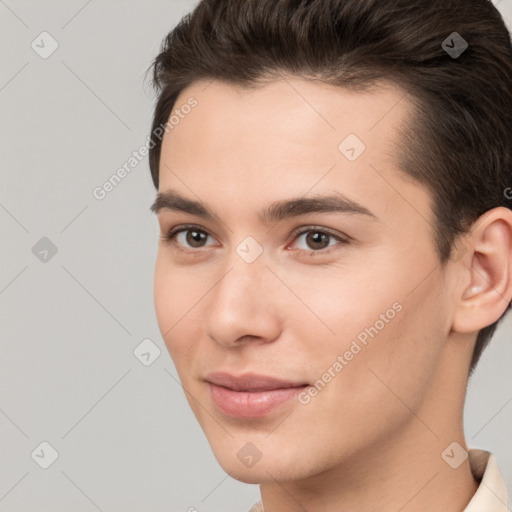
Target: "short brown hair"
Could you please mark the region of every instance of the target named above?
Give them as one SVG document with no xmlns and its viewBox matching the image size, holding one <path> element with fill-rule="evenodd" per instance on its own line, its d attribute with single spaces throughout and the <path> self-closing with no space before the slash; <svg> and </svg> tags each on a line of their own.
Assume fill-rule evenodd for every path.
<svg viewBox="0 0 512 512">
<path fill-rule="evenodd" d="M 158 95 L 153 120 L 149 161 L 154 186 L 158 189 L 161 137 L 154 137 L 155 129 L 166 124 L 180 92 L 195 81 L 212 78 L 247 87 L 285 75 L 299 76 L 361 92 L 383 81 L 392 81 L 407 94 L 415 108 L 410 126 L 400 132 L 399 169 L 428 188 L 432 194 L 435 222 L 433 238 L 441 265 L 454 256 L 455 243 L 460 235 L 468 232 L 477 218 L 494 207 L 510 205 L 506 191 L 512 184 L 512 54 L 511 36 L 499 12 L 489 0 L 203 0 L 166 37 L 151 67 L 153 83 Z M 501 320 L 510 307 L 510 302 L 499 320 L 479 331 L 471 363 L 471 373 Z M 449 49 L 458 47 L 457 40 L 469 45 L 461 55 L 450 54 Z"/>
</svg>

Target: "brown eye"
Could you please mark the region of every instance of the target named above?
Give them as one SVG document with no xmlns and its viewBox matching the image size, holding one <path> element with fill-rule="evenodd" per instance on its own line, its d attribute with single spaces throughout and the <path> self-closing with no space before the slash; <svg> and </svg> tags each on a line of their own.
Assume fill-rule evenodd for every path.
<svg viewBox="0 0 512 512">
<path fill-rule="evenodd" d="M 162 239 L 168 243 L 173 243 L 181 249 L 186 250 L 200 249 L 212 244 L 206 243 L 209 237 L 213 242 L 213 238 L 205 231 L 194 226 L 182 227 L 180 228 L 175 228 L 169 231 L 169 233 Z"/>
<path fill-rule="evenodd" d="M 333 236 L 323 232 L 317 231 L 310 231 L 307 235 L 305 239 L 308 246 L 312 249 L 323 249 L 329 246 L 329 239 Z"/>
<path fill-rule="evenodd" d="M 348 244 L 349 240 L 322 228 L 309 227 L 295 234 L 294 242 L 296 245 L 296 249 L 307 255 L 326 254 L 332 251 L 328 250 L 328 248 L 337 245 Z"/>
<path fill-rule="evenodd" d="M 201 231 L 194 229 L 188 229 L 182 232 L 186 233 L 185 239 L 186 243 L 195 248 L 202 247 L 204 243 L 208 236 L 207 234 Z"/>
</svg>

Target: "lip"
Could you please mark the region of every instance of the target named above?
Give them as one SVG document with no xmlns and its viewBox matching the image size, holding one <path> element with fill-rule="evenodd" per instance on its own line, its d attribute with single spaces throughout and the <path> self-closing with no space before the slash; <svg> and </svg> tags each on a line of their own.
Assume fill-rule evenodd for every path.
<svg viewBox="0 0 512 512">
<path fill-rule="evenodd" d="M 287 381 L 269 376 L 252 373 L 246 373 L 239 376 L 235 376 L 226 372 L 210 372 L 204 379 L 210 383 L 237 391 L 265 391 L 285 388 L 298 387 L 308 384 L 304 382 L 292 381 Z"/>
<path fill-rule="evenodd" d="M 207 375 L 204 379 L 209 385 L 211 397 L 217 408 L 224 414 L 229 416 L 248 419 L 261 417 L 269 413 L 277 407 L 289 401 L 309 385 L 307 383 L 287 381 L 269 376 L 252 373 L 248 373 L 238 376 L 223 372 L 214 372 Z"/>
</svg>

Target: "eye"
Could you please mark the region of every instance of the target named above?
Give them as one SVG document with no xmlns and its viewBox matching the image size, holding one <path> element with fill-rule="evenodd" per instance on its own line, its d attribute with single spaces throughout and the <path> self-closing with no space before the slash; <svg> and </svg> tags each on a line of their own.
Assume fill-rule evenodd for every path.
<svg viewBox="0 0 512 512">
<path fill-rule="evenodd" d="M 330 253 L 332 251 L 326 249 L 335 245 L 348 244 L 349 240 L 331 232 L 324 228 L 314 226 L 310 226 L 296 231 L 292 234 L 293 242 L 298 244 L 297 250 L 311 256 Z M 213 240 L 213 237 L 204 230 L 195 225 L 181 225 L 170 230 L 167 235 L 161 237 L 163 242 L 175 244 L 179 250 L 192 252 L 215 244 L 213 243 L 207 244 L 208 239 Z"/>
<path fill-rule="evenodd" d="M 294 233 L 294 241 L 303 242 L 301 247 L 299 242 L 298 250 L 310 253 L 309 255 L 324 254 L 331 252 L 323 250 L 336 244 L 336 240 L 340 244 L 348 243 L 348 240 L 341 237 L 323 228 L 315 227 L 309 227 L 307 228 L 303 228 L 299 231 Z"/>
<path fill-rule="evenodd" d="M 178 228 L 171 229 L 168 234 L 160 238 L 165 242 L 172 242 L 179 246 L 186 247 L 182 250 L 188 250 L 200 249 L 207 246 L 205 243 L 209 238 L 212 238 L 207 232 L 193 225 L 188 226 L 181 226 Z"/>
</svg>

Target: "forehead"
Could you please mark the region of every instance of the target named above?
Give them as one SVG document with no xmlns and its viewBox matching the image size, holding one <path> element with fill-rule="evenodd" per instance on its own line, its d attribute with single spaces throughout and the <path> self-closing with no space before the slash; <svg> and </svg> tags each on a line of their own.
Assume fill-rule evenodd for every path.
<svg viewBox="0 0 512 512">
<path fill-rule="evenodd" d="M 383 83 L 365 92 L 350 91 L 344 88 L 298 78 L 282 78 L 251 89 L 215 80 L 195 82 L 180 93 L 173 110 L 173 114 L 193 98 L 198 104 L 192 109 L 184 109 L 179 122 L 164 136 L 160 164 L 160 191 L 170 188 L 180 189 L 208 201 L 209 192 L 215 191 L 219 201 L 241 195 L 260 203 L 281 199 L 284 195 L 304 195 L 309 191 L 322 192 L 335 188 L 359 200 L 365 199 L 383 209 L 393 207 L 399 216 L 411 209 L 411 200 L 422 217 L 430 217 L 430 198 L 423 186 L 406 178 L 398 169 L 397 150 L 400 146 L 399 127 L 406 126 L 412 111 L 410 101 L 403 90 L 390 83 Z M 394 202 L 405 193 L 405 204 L 398 208 Z"/>
<path fill-rule="evenodd" d="M 228 159 L 243 156 L 245 160 L 271 160 L 276 163 L 284 158 L 288 160 L 317 159 L 321 153 L 331 160 L 340 156 L 340 145 L 349 135 L 353 135 L 362 142 L 356 149 L 359 153 L 364 147 L 363 162 L 370 154 L 389 159 L 391 164 L 395 165 L 394 146 L 398 142 L 396 128 L 406 121 L 411 108 L 405 92 L 391 83 L 383 83 L 366 92 L 357 92 L 319 82 L 290 77 L 249 88 L 214 80 L 196 82 L 183 90 L 177 99 L 173 112 L 171 130 L 165 134 L 162 147 L 162 154 L 177 153 L 179 158 L 190 156 L 196 161 L 202 157 L 216 154 L 220 159 L 219 164 Z M 193 97 L 198 105 L 192 109 L 186 107 Z M 353 161 L 347 168 L 357 167 L 357 162 Z"/>
<path fill-rule="evenodd" d="M 412 106 L 405 91 L 391 82 L 382 82 L 371 87 L 368 91 L 359 92 L 317 81 L 288 77 L 251 87 L 236 85 L 216 80 L 195 82 L 180 93 L 174 108 L 178 110 L 193 96 L 199 104 L 188 116 L 189 120 L 172 129 L 173 139 L 179 140 L 180 135 L 188 137 L 187 126 L 198 135 L 204 137 L 217 131 L 219 140 L 223 134 L 237 135 L 237 139 L 246 136 L 249 129 L 253 129 L 251 135 L 261 140 L 267 133 L 269 138 L 282 134 L 293 140 L 309 141 L 333 135 L 335 141 L 345 133 L 352 132 L 364 136 L 365 143 L 373 148 L 382 147 L 393 138 L 394 132 L 399 123 L 406 121 Z"/>
</svg>

